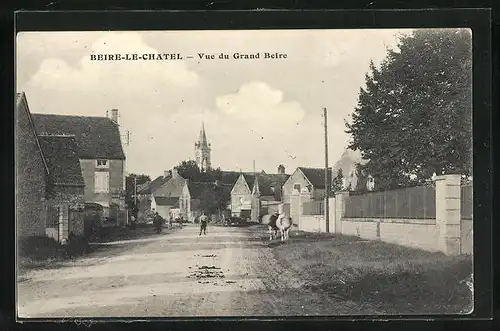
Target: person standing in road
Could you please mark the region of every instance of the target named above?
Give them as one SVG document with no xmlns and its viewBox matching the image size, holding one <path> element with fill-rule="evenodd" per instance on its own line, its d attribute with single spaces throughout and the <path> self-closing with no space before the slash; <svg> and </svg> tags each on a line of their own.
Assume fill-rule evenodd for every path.
<svg viewBox="0 0 500 331">
<path fill-rule="evenodd" d="M 161 216 L 160 216 L 158 212 L 156 212 L 153 221 L 156 232 L 157 233 L 161 233 L 163 224 L 163 220 Z"/>
<path fill-rule="evenodd" d="M 206 234 L 206 230 L 208 221 L 208 217 L 206 216 L 204 212 L 202 212 L 202 215 L 200 217 L 200 235 L 199 233 L 200 237 L 202 233 L 203 232 L 205 236 Z"/>
</svg>

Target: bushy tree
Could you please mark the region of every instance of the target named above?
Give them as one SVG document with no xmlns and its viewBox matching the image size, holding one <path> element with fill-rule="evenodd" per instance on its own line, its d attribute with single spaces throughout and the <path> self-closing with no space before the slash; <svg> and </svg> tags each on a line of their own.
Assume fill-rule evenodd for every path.
<svg viewBox="0 0 500 331">
<path fill-rule="evenodd" d="M 173 167 L 175 168 L 180 176 L 186 179 L 190 179 L 197 182 L 200 177 L 201 171 L 196 162 L 192 160 L 187 160 L 189 161 L 184 161 L 180 162 L 177 166 Z"/>
<path fill-rule="evenodd" d="M 366 87 L 360 89 L 358 104 L 353 114 L 351 123 L 346 123 L 347 131 L 352 137 L 349 147 L 354 150 L 360 150 L 363 158 L 369 161 L 360 168 L 365 172 L 374 176 L 376 188 L 390 188 L 422 183 L 431 178 L 432 174 L 455 173 L 466 175 L 471 175 L 472 143 L 472 72 L 471 35 L 469 31 L 464 29 L 426 29 L 415 30 L 413 34 L 401 37 L 398 45 L 399 51 L 389 50 L 386 58 L 377 69 L 372 62 L 366 78 Z"/>
<path fill-rule="evenodd" d="M 200 199 L 200 208 L 206 212 L 215 213 L 219 210 L 225 209 L 230 199 L 229 193 L 225 190 L 224 190 L 221 182 L 222 178 L 222 170 L 219 168 L 206 170 L 202 172 L 194 160 L 180 162 L 175 168 L 178 172 L 180 176 L 193 182 L 213 183 L 214 185 L 204 190 Z"/>
<path fill-rule="evenodd" d="M 343 178 L 344 178 L 342 169 L 340 167 L 337 172 L 337 174 L 335 178 L 333 179 L 331 187 L 331 196 L 334 196 L 335 193 L 340 191 L 343 190 Z"/>
</svg>

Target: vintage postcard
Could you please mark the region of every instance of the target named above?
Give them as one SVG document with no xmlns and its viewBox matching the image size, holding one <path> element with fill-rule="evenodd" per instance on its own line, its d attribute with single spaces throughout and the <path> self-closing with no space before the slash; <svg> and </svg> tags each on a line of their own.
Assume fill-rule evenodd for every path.
<svg viewBox="0 0 500 331">
<path fill-rule="evenodd" d="M 313 316 L 467 314 L 473 311 L 472 166 L 472 30 L 455 29 L 350 29 L 284 30 L 19 32 L 16 41 L 16 163 L 17 313 L 19 318 Z"/>
</svg>

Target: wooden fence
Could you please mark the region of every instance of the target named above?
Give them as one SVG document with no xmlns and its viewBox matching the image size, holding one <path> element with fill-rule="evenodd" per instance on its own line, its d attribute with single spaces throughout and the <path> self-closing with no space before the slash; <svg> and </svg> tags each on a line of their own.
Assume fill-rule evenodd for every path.
<svg viewBox="0 0 500 331">
<path fill-rule="evenodd" d="M 436 194 L 434 185 L 413 187 L 380 192 L 375 192 L 359 195 L 353 195 L 346 197 L 346 203 L 344 216 L 350 218 L 389 218 L 412 219 L 432 219 L 436 217 Z"/>
<path fill-rule="evenodd" d="M 303 215 L 323 215 L 324 213 L 324 200 L 317 200 L 319 201 L 314 201 L 304 202 L 303 207 Z"/>
</svg>

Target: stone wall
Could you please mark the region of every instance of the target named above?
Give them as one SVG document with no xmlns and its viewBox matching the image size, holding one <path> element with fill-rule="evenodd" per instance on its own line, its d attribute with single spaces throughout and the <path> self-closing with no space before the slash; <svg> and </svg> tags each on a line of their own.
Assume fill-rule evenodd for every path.
<svg viewBox="0 0 500 331">
<path fill-rule="evenodd" d="M 16 116 L 17 121 L 15 142 L 16 148 L 16 212 L 17 234 L 19 237 L 32 236 L 41 236 L 45 235 L 44 203 L 46 190 L 46 170 L 36 137 L 36 133 L 32 124 L 29 113 L 28 106 L 24 98 L 18 101 Z"/>
<path fill-rule="evenodd" d="M 460 220 L 460 175 L 445 175 L 436 177 L 436 219 L 406 219 L 384 218 L 347 218 L 343 216 L 345 211 L 345 202 L 348 197 L 349 192 L 338 192 L 335 197 L 329 201 L 330 213 L 329 232 L 338 233 L 359 237 L 370 240 L 379 240 L 390 243 L 431 251 L 437 251 L 445 253 L 446 255 L 471 254 L 473 249 L 473 220 Z M 299 229 L 303 231 L 320 232 L 326 231 L 326 224 L 325 215 L 304 215 L 302 205 L 311 199 L 305 194 L 296 192 L 292 196 L 290 208 L 297 211 Z"/>
</svg>

